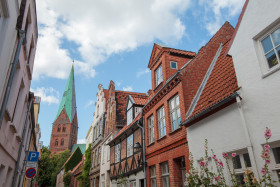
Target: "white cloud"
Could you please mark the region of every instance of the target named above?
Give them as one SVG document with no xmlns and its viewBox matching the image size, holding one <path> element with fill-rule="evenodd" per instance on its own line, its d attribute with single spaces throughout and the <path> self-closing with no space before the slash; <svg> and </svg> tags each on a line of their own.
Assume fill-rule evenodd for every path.
<svg viewBox="0 0 280 187">
<path fill-rule="evenodd" d="M 40 88 L 36 88 L 35 90 L 31 88 L 31 91 L 34 92 L 35 95 L 41 97 L 41 101 L 42 103 L 46 103 L 50 105 L 51 104 L 58 104 L 59 102 L 59 92 L 54 89 L 55 88 L 49 87 L 48 88 L 42 87 L 38 87 Z"/>
<path fill-rule="evenodd" d="M 45 77 L 66 78 L 72 63 L 72 55 L 73 47 L 77 51 L 80 61 L 77 62 L 76 72 L 89 77 L 94 77 L 96 73 L 94 68 L 98 65 L 106 60 L 110 55 L 129 50 L 133 50 L 139 46 L 152 42 L 156 39 L 168 44 L 179 41 L 183 36 L 186 28 L 179 17 L 179 15 L 185 12 L 189 6 L 191 0 L 153 0 L 149 1 L 137 0 L 133 1 L 129 0 L 105 0 L 101 1 L 97 0 L 81 0 L 78 4 L 76 0 L 46 0 L 37 2 L 37 9 L 39 28 L 39 36 L 36 56 L 34 70 L 34 78 Z"/>
<path fill-rule="evenodd" d="M 138 78 L 145 74 L 147 74 L 151 71 L 147 68 L 144 70 L 138 71 L 136 74 L 137 79 Z"/>
<path fill-rule="evenodd" d="M 88 101 L 88 102 L 85 106 L 84 108 L 87 109 L 89 106 L 94 105 L 94 101 L 92 100 Z"/>
<path fill-rule="evenodd" d="M 131 86 L 126 86 L 128 87 L 123 87 L 123 91 L 131 91 L 129 92 L 133 91 L 133 88 Z"/>
<path fill-rule="evenodd" d="M 86 139 L 78 139 L 77 144 L 86 144 Z"/>
<path fill-rule="evenodd" d="M 204 14 L 205 12 L 204 18 L 205 22 L 205 26 L 210 35 L 213 35 L 221 26 L 224 22 L 229 20 L 230 18 L 235 16 L 239 14 L 244 4 L 245 0 L 200 0 L 199 3 L 200 6 L 204 6 Z"/>
</svg>

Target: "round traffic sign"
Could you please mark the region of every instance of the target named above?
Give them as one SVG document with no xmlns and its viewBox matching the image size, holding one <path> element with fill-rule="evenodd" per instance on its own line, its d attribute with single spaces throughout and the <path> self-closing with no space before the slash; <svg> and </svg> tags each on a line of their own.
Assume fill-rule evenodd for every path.
<svg viewBox="0 0 280 187">
<path fill-rule="evenodd" d="M 36 174 L 36 169 L 34 168 L 30 168 L 26 170 L 26 177 L 29 178 L 33 178 Z"/>
</svg>

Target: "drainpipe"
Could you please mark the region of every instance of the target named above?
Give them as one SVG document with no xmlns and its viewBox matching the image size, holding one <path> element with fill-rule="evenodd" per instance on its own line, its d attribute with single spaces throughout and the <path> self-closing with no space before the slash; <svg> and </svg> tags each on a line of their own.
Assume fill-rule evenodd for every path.
<svg viewBox="0 0 280 187">
<path fill-rule="evenodd" d="M 24 143 L 26 133 L 27 125 L 29 121 L 29 116 L 31 109 L 32 104 L 34 96 L 34 93 L 30 92 L 29 93 L 29 104 L 24 125 L 24 129 L 23 130 L 21 143 L 20 143 L 18 155 L 16 165 L 14 172 L 12 183 L 11 187 L 17 186 L 15 185 L 16 181 L 16 178 L 18 174 L 18 170 L 21 156 L 23 145 L 23 141 Z"/>
<path fill-rule="evenodd" d="M 256 160 L 256 156 L 253 150 L 252 141 L 252 139 L 249 132 L 247 123 L 246 122 L 243 109 L 242 108 L 242 102 L 241 102 L 239 94 L 236 97 L 237 104 L 239 112 L 241 117 L 243 129 L 245 133 L 245 136 L 247 140 L 248 145 L 249 143 L 248 149 L 249 155 L 252 155 L 252 160 L 254 164 L 257 171 L 257 175 L 260 180 L 260 178 L 258 166 Z"/>
<path fill-rule="evenodd" d="M 145 137 L 144 122 L 144 118 L 143 121 L 143 127 L 139 125 L 139 121 L 138 119 L 137 126 L 141 128 L 142 132 L 142 143 L 143 153 L 143 157 L 144 173 L 144 187 L 146 187 L 146 176 L 147 178 L 146 174 L 147 176 L 146 171 L 146 167 L 145 152 Z M 141 113 L 141 118 L 143 118 L 143 113 Z"/>
<path fill-rule="evenodd" d="M 1 106 L 0 115 L 0 130 L 1 128 L 5 112 L 9 97 L 13 80 L 15 73 L 18 62 L 20 52 L 21 48 L 22 45 L 25 38 L 25 31 L 19 29 L 18 32 L 19 37 L 19 41 L 17 45 L 16 51 L 12 64 L 11 73 L 10 73 L 7 85 L 7 89 L 6 87 L 4 98 Z"/>
</svg>

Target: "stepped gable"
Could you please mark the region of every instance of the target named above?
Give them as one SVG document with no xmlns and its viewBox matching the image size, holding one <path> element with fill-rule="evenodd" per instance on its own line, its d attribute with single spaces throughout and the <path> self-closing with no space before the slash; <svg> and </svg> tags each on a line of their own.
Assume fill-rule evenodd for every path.
<svg viewBox="0 0 280 187">
<path fill-rule="evenodd" d="M 237 84 L 237 80 L 234 67 L 233 64 L 232 57 L 228 55 L 224 55 L 228 48 L 229 44 L 229 42 L 227 42 L 223 47 L 221 52 L 213 69 L 211 73 L 201 94 L 197 102 L 193 111 L 190 115 L 187 120 L 188 120 L 196 116 L 207 109 L 211 108 L 214 105 L 228 97 L 234 93 L 239 89 Z"/>
<path fill-rule="evenodd" d="M 229 22 L 225 22 L 223 25 L 209 41 L 205 46 L 200 49 L 198 53 L 180 72 L 180 76 L 179 76 L 183 83 L 184 102 L 185 104 L 186 111 L 188 110 L 191 104 L 193 99 L 196 94 L 198 89 L 202 82 L 206 73 L 216 54 L 221 44 L 224 44 L 230 40 L 234 31 L 234 29 L 230 24 Z"/>
</svg>

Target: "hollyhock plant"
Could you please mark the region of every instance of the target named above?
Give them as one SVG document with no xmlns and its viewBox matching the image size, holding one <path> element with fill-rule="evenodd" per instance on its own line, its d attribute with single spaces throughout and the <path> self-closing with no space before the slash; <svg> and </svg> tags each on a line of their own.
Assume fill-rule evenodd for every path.
<svg viewBox="0 0 280 187">
<path fill-rule="evenodd" d="M 236 157 L 236 153 L 232 153 L 232 156 L 233 158 Z"/>
<path fill-rule="evenodd" d="M 265 132 L 265 138 L 268 139 L 272 136 L 271 131 L 268 127 Z"/>
<path fill-rule="evenodd" d="M 224 158 L 227 158 L 228 156 L 228 154 L 226 153 L 224 153 L 222 154 Z"/>
</svg>

